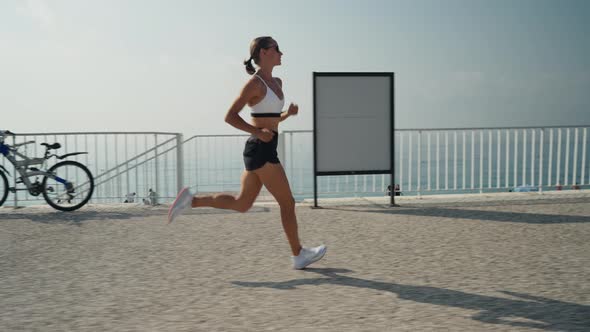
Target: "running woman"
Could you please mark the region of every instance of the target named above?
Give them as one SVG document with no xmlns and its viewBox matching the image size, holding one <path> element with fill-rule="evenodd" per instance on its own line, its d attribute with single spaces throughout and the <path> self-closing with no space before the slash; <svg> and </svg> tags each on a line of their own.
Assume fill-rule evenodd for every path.
<svg viewBox="0 0 590 332">
<path fill-rule="evenodd" d="M 282 224 L 292 252 L 292 260 L 294 269 L 302 269 L 322 258 L 328 249 L 323 245 L 308 248 L 301 246 L 295 211 L 295 202 L 284 170 L 277 156 L 278 134 L 279 123 L 298 113 L 298 105 L 291 103 L 287 111 L 282 111 L 285 99 L 282 90 L 282 80 L 272 75 L 273 67 L 281 65 L 282 54 L 277 43 L 272 37 L 265 36 L 254 39 L 250 46 L 250 57 L 244 63 L 246 70 L 252 77 L 246 84 L 226 114 L 225 121 L 236 128 L 251 134 L 246 143 L 243 154 L 245 167 L 241 180 L 241 192 L 237 197 L 225 194 L 195 196 L 186 188 L 182 189 L 168 211 L 168 223 L 172 222 L 187 209 L 201 207 L 211 207 L 246 212 L 251 208 L 263 185 L 268 189 L 280 206 Z M 247 104 L 251 109 L 251 123 L 247 123 L 238 114 Z M 256 64 L 258 69 L 253 66 L 252 61 Z"/>
</svg>

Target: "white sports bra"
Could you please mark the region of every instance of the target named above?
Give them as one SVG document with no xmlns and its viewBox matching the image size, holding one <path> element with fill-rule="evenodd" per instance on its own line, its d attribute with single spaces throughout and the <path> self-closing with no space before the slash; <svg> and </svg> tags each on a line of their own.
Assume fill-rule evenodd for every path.
<svg viewBox="0 0 590 332">
<path fill-rule="evenodd" d="M 284 96 L 282 100 L 281 100 L 259 75 L 254 75 L 257 77 L 265 84 L 267 92 L 263 99 L 255 105 L 251 106 L 251 117 L 280 117 L 284 103 Z"/>
</svg>

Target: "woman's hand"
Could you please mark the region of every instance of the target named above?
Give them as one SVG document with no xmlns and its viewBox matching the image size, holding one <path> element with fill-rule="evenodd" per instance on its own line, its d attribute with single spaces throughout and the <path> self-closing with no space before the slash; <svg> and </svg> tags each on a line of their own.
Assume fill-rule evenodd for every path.
<svg viewBox="0 0 590 332">
<path fill-rule="evenodd" d="M 258 138 L 262 141 L 266 143 L 271 141 L 273 138 L 275 134 L 274 132 L 268 129 L 264 128 L 257 130 L 256 135 L 257 139 Z"/>
<path fill-rule="evenodd" d="M 298 113 L 298 105 L 293 103 L 292 102 L 289 106 L 287 113 L 289 116 L 292 115 L 297 115 Z"/>
</svg>

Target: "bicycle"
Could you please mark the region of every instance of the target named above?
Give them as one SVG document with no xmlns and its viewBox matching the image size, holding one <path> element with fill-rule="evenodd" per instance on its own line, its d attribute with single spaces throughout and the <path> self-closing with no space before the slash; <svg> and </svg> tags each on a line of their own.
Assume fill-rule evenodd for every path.
<svg viewBox="0 0 590 332">
<path fill-rule="evenodd" d="M 11 145 L 5 143 L 6 136 L 16 136 L 9 131 L 0 131 L 0 153 L 14 166 L 20 177 L 16 179 L 15 184 L 23 183 L 26 188 L 9 187 L 6 174 L 11 175 L 4 166 L 0 165 L 0 207 L 6 200 L 9 192 L 15 193 L 20 190 L 28 190 L 30 195 L 35 196 L 42 194 L 46 202 L 55 209 L 63 211 L 73 211 L 85 205 L 91 198 L 94 188 L 94 178 L 86 166 L 76 161 L 69 160 L 58 162 L 46 170 L 41 170 L 50 158 L 54 157 L 60 160 L 75 155 L 85 154 L 89 152 L 77 152 L 69 153 L 59 156 L 54 153 L 50 155 L 50 150 L 57 150 L 62 146 L 58 143 L 40 143 L 46 148 L 43 158 L 30 158 L 18 151 L 19 147 L 36 142 L 28 141 Z M 35 180 L 31 182 L 29 178 L 35 176 Z M 42 181 L 38 181 L 39 176 L 43 176 Z M 17 161 L 17 157 L 22 159 Z"/>
</svg>

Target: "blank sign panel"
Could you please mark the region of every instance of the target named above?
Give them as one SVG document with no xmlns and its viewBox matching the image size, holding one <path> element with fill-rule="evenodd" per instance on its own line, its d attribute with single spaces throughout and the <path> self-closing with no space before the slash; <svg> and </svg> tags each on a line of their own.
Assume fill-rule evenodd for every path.
<svg viewBox="0 0 590 332">
<path fill-rule="evenodd" d="M 314 119 L 316 147 L 316 173 L 350 172 L 386 172 L 392 169 L 392 155 L 393 111 L 393 73 L 373 74 L 346 74 L 314 73 Z"/>
</svg>

